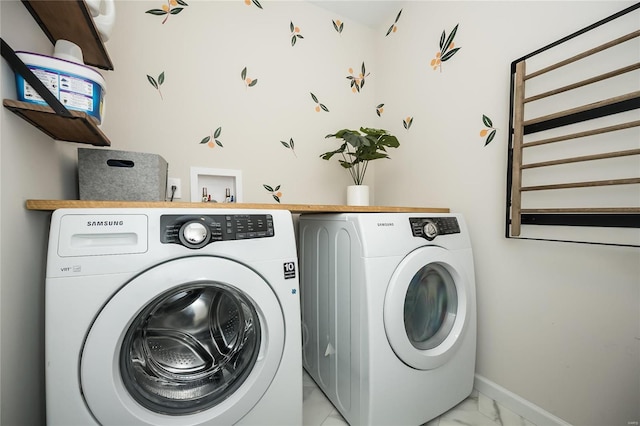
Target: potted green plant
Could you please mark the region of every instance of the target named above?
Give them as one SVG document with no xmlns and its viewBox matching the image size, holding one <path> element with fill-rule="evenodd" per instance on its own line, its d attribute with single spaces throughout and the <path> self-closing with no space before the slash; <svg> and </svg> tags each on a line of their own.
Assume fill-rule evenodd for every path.
<svg viewBox="0 0 640 426">
<path fill-rule="evenodd" d="M 333 134 L 328 134 L 326 138 L 335 138 L 344 140 L 338 149 L 320 154 L 321 159 L 329 160 L 336 154 L 340 154 L 339 162 L 343 168 L 348 170 L 355 185 L 348 187 L 347 198 L 347 205 L 368 205 L 368 187 L 363 184 L 369 162 L 377 159 L 388 158 L 387 149 L 399 147 L 399 140 L 386 130 L 362 127 L 358 130 L 343 129 Z"/>
</svg>

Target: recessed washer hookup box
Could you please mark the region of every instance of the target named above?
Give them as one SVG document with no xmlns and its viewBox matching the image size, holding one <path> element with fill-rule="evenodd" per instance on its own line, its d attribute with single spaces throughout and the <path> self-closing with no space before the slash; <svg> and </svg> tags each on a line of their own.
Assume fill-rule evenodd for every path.
<svg viewBox="0 0 640 426">
<path fill-rule="evenodd" d="M 164 158 L 155 154 L 102 149 L 78 148 L 78 166 L 79 196 L 80 200 L 150 201 L 166 201 L 168 164 Z"/>
</svg>

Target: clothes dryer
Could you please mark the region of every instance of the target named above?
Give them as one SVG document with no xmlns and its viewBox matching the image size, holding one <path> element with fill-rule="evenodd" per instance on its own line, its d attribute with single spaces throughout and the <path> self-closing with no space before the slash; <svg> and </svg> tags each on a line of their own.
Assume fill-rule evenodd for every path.
<svg viewBox="0 0 640 426">
<path fill-rule="evenodd" d="M 286 211 L 226 209 L 60 209 L 52 214 L 46 280 L 45 341 L 47 422 L 51 425 L 300 425 L 302 421 L 302 383 L 299 288 L 295 239 L 291 214 Z"/>
<path fill-rule="evenodd" d="M 349 423 L 355 425 L 417 425 L 425 423 L 455 406 L 471 393 L 474 379 L 476 347 L 476 300 L 473 256 L 466 224 L 460 214 L 370 213 L 345 213 L 341 214 L 300 215 L 299 234 L 303 327 L 303 366 Z"/>
</svg>

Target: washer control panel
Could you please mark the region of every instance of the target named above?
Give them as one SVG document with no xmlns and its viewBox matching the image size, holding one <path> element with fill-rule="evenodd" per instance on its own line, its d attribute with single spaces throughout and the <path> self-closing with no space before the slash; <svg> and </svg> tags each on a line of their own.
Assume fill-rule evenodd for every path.
<svg viewBox="0 0 640 426">
<path fill-rule="evenodd" d="M 273 217 L 269 215 L 162 215 L 160 220 L 161 228 L 160 241 L 165 244 L 179 244 L 192 249 L 202 248 L 208 244 L 217 241 L 240 240 L 273 237 L 275 233 L 273 223 Z"/>
<path fill-rule="evenodd" d="M 409 219 L 412 231 L 414 237 L 420 237 L 425 238 L 430 241 L 439 235 L 455 234 L 461 232 L 457 218 L 453 217 L 437 217 L 429 218 L 421 217 L 419 218 L 411 218 Z"/>
</svg>

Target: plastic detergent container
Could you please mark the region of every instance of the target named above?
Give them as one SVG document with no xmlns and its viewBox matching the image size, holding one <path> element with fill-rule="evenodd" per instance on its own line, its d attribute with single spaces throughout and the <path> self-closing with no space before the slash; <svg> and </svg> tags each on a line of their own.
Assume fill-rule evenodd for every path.
<svg viewBox="0 0 640 426">
<path fill-rule="evenodd" d="M 85 112 L 101 125 L 104 105 L 104 99 L 106 92 L 106 84 L 101 74 L 89 67 L 75 61 L 81 61 L 83 57 L 77 58 L 75 53 L 60 56 L 76 60 L 70 60 L 33 53 L 16 51 L 16 55 L 56 97 L 67 109 Z M 24 79 L 20 74 L 16 73 L 17 97 L 19 101 L 44 105 L 48 105 Z"/>
</svg>

